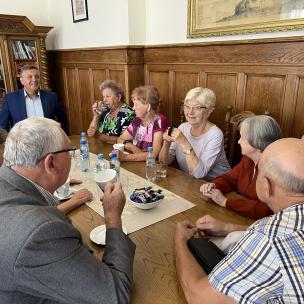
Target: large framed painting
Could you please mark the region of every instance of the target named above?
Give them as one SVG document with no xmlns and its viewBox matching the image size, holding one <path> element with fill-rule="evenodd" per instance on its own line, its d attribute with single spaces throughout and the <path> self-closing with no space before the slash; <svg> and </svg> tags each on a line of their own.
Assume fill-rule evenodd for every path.
<svg viewBox="0 0 304 304">
<path fill-rule="evenodd" d="M 304 0 L 188 0 L 188 37 L 202 37 L 253 33 L 295 30 L 304 29 Z"/>
</svg>

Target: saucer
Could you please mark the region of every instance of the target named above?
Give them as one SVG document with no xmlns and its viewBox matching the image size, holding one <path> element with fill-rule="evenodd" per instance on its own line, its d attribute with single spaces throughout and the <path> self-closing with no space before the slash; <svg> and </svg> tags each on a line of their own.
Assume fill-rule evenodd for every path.
<svg viewBox="0 0 304 304">
<path fill-rule="evenodd" d="M 56 197 L 60 200 L 65 200 L 69 199 L 77 192 L 75 188 L 71 187 L 69 187 L 69 190 L 67 195 L 65 196 L 63 196 L 59 195 L 57 191 L 54 192 L 54 196 Z"/>
<path fill-rule="evenodd" d="M 95 227 L 90 233 L 90 239 L 95 243 L 101 245 L 105 245 L 106 243 L 106 225 L 102 225 Z M 126 234 L 127 234 L 127 230 L 124 226 L 123 228 L 123 232 Z"/>
</svg>

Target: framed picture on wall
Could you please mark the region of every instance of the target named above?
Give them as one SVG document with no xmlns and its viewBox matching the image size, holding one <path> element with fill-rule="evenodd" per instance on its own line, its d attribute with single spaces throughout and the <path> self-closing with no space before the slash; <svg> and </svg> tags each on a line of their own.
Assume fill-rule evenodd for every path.
<svg viewBox="0 0 304 304">
<path fill-rule="evenodd" d="M 213 0 L 188 0 L 188 38 L 228 35 L 244 34 L 265 32 L 296 30 L 304 29 L 304 0 Z"/>
<path fill-rule="evenodd" d="M 72 9 L 73 21 L 74 23 L 77 22 L 88 20 L 88 13 L 87 0 L 71 0 Z"/>
</svg>

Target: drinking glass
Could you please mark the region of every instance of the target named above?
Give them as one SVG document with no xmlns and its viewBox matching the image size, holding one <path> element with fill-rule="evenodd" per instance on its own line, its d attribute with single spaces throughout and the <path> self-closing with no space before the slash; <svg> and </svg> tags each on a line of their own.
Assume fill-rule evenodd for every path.
<svg viewBox="0 0 304 304">
<path fill-rule="evenodd" d="M 99 116 L 105 109 L 105 105 L 104 107 L 103 101 L 97 101 L 95 102 L 96 104 L 96 108 L 95 110 L 97 114 L 98 112 Z"/>
<path fill-rule="evenodd" d="M 166 178 L 167 174 L 167 168 L 168 166 L 167 162 L 162 161 L 158 161 L 156 165 L 156 174 L 157 178 Z"/>
</svg>

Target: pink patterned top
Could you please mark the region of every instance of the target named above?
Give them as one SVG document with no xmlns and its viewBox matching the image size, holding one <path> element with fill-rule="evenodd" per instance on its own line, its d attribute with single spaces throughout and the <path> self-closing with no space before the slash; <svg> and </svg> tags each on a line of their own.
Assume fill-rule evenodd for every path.
<svg viewBox="0 0 304 304">
<path fill-rule="evenodd" d="M 156 114 L 153 119 L 149 124 L 149 125 L 145 127 L 141 125 L 142 120 L 141 119 L 136 117 L 131 123 L 128 127 L 127 130 L 129 133 L 133 138 L 133 144 L 137 146 L 139 148 L 144 151 L 148 151 L 147 150 L 148 147 L 153 146 L 153 139 L 154 133 L 159 132 L 165 132 L 169 125 L 168 120 L 163 114 Z"/>
</svg>

